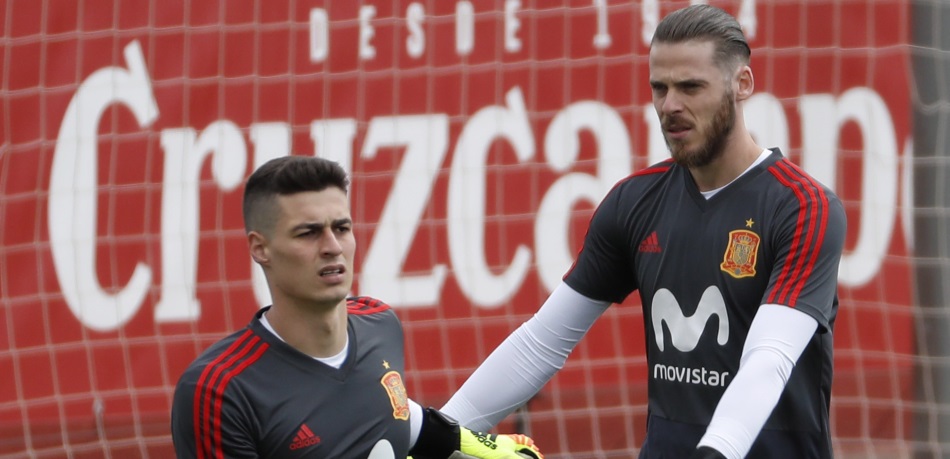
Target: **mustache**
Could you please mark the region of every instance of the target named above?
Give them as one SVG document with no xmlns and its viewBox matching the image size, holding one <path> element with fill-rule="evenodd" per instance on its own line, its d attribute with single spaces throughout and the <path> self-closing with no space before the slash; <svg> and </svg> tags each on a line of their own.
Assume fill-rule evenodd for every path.
<svg viewBox="0 0 950 459">
<path fill-rule="evenodd" d="M 661 119 L 661 126 L 664 130 L 668 130 L 676 128 L 692 128 L 693 124 L 681 117 L 673 115 L 665 116 Z"/>
</svg>

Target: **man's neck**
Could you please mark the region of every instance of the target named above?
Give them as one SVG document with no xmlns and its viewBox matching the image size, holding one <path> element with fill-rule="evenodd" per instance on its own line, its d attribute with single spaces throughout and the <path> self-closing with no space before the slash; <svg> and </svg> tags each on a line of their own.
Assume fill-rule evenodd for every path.
<svg viewBox="0 0 950 459">
<path fill-rule="evenodd" d="M 293 347 L 307 355 L 320 358 L 333 356 L 339 353 L 345 345 L 347 336 L 347 313 L 345 300 L 333 307 L 323 308 L 294 305 L 275 299 L 273 305 L 267 312 L 267 319 L 274 330 L 283 340 Z"/>
<path fill-rule="evenodd" d="M 708 191 L 720 188 L 732 182 L 753 164 L 762 152 L 764 148 L 757 146 L 749 134 L 745 133 L 734 140 L 724 145 L 724 151 L 722 155 L 710 164 L 702 167 L 690 168 L 690 172 L 696 184 L 700 191 Z"/>
</svg>

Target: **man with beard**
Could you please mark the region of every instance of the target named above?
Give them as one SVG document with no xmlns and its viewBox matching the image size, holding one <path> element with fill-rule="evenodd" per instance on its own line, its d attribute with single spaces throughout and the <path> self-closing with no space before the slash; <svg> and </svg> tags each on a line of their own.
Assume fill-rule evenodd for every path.
<svg viewBox="0 0 950 459">
<path fill-rule="evenodd" d="M 832 458 L 829 419 L 832 367 L 832 334 L 837 308 L 837 270 L 844 242 L 846 221 L 842 205 L 836 195 L 785 158 L 779 150 L 758 147 L 743 122 L 742 104 L 754 93 L 749 47 L 737 21 L 720 9 L 706 5 L 694 5 L 670 14 L 658 26 L 651 45 L 649 60 L 653 102 L 673 158 L 640 171 L 618 183 L 597 207 L 576 261 L 533 318 L 526 322 L 498 347 L 442 409 L 472 428 L 487 430 L 536 393 L 562 367 L 573 348 L 610 304 L 622 302 L 637 289 L 645 320 L 648 372 L 648 427 L 639 458 Z"/>
</svg>

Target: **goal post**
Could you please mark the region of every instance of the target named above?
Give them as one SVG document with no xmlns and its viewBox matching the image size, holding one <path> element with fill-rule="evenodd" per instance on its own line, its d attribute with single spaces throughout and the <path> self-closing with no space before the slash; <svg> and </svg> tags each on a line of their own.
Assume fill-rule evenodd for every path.
<svg viewBox="0 0 950 459">
<path fill-rule="evenodd" d="M 912 450 L 915 458 L 944 457 L 950 454 L 950 367 L 947 363 L 950 356 L 950 273 L 950 184 L 950 141 L 947 137 L 946 128 L 950 122 L 950 79 L 946 79 L 946 69 L 950 67 L 950 6 L 945 2 L 913 0 L 911 4 L 913 27 L 911 57 L 915 92 L 913 118 L 914 157 L 913 162 L 914 188 L 913 210 L 916 296 L 918 309 L 917 328 L 918 342 L 917 349 L 916 398 L 920 403 L 915 415 L 915 445 Z"/>
</svg>

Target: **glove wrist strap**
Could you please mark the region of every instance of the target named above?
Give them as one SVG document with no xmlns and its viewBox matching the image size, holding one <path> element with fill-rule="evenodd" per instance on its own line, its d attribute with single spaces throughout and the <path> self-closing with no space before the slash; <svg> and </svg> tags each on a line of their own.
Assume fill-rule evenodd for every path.
<svg viewBox="0 0 950 459">
<path fill-rule="evenodd" d="M 710 447 L 704 446 L 700 446 L 694 451 L 690 457 L 690 459 L 726 459 L 725 456 L 718 451 Z"/>
<path fill-rule="evenodd" d="M 409 453 L 419 459 L 425 458 L 438 459 L 447 458 L 460 448 L 460 428 L 456 420 L 434 408 L 430 407 L 425 409 L 420 433 L 415 445 Z"/>
</svg>

